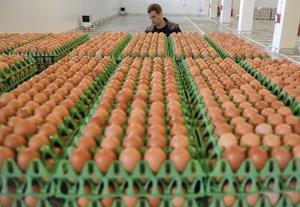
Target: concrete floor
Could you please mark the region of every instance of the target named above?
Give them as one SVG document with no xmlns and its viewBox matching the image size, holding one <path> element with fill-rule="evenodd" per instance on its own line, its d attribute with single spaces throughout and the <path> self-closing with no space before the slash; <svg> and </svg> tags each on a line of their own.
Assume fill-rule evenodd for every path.
<svg viewBox="0 0 300 207">
<path fill-rule="evenodd" d="M 182 31 L 187 32 L 199 32 L 203 33 L 212 32 L 225 32 L 234 33 L 249 42 L 250 42 L 263 50 L 268 52 L 271 57 L 276 58 L 286 58 L 300 64 L 300 37 L 297 38 L 297 46 L 295 49 L 282 51 L 278 54 L 271 51 L 271 45 L 273 37 L 274 25 L 274 21 L 262 20 L 254 20 L 253 29 L 253 33 L 247 33 L 237 34 L 236 31 L 238 23 L 238 19 L 232 18 L 231 24 L 220 24 L 218 18 L 210 19 L 207 17 L 199 15 L 167 15 L 168 19 L 179 24 Z M 96 25 L 92 31 L 86 31 L 93 36 L 105 31 L 127 31 L 133 34 L 139 32 L 143 32 L 148 25 L 150 25 L 150 21 L 147 15 L 131 14 L 130 15 L 118 16 L 113 17 Z"/>
</svg>

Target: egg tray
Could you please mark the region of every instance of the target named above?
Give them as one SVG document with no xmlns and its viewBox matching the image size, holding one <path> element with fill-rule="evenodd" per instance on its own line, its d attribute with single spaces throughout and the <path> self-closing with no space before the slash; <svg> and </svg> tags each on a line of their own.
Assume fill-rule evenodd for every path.
<svg viewBox="0 0 300 207">
<path fill-rule="evenodd" d="M 163 58 L 172 56 L 171 55 L 171 51 L 169 49 L 169 44 L 168 39 L 165 35 L 164 40 L 164 44 L 165 54 L 162 56 L 158 56 L 157 54 L 157 50 L 155 56 L 153 57 L 149 56 L 148 52 L 147 55 L 144 57 L 143 58 L 140 54 L 140 50 L 139 53 L 136 57 L 139 57 L 143 59 L 147 57 L 154 58 L 159 57 Z M 130 57 L 135 58 L 132 54 L 131 52 L 128 56 L 126 56 L 125 57 L 124 52 L 129 44 L 130 44 L 130 41 L 128 41 L 127 44 L 122 50 L 119 54 L 118 58 L 116 59 L 120 61 L 126 58 L 127 57 Z"/>
<path fill-rule="evenodd" d="M 34 206 L 37 207 L 51 207 L 55 206 L 62 207 L 80 207 L 77 200 L 67 201 L 54 197 L 50 197 L 46 199 L 38 199 Z M 198 207 L 203 205 L 206 203 L 201 200 L 197 199 L 185 199 L 185 202 L 179 207 Z M 172 199 L 176 197 L 176 195 L 172 196 L 174 197 L 166 198 L 162 198 L 161 203 L 158 207 L 174 207 Z M 152 205 L 148 202 L 146 198 L 140 197 L 136 197 L 139 199 L 134 207 L 152 207 Z M 21 199 L 15 199 L 11 207 L 27 207 L 27 206 L 23 198 L 19 198 Z M 125 203 L 122 201 L 121 197 L 116 197 L 111 207 L 126 207 Z M 85 207 L 104 207 L 99 200 L 90 200 L 87 206 Z M 176 205 L 176 199 L 174 202 L 175 202 Z M 180 202 L 181 205 L 181 201 L 177 201 Z"/>
<path fill-rule="evenodd" d="M 274 158 L 269 158 L 261 170 L 257 170 L 252 160 L 248 158 L 245 159 L 241 165 L 238 170 L 234 171 L 231 167 L 228 161 L 222 158 L 222 153 L 225 148 L 219 147 L 215 147 L 212 151 L 208 156 L 210 156 L 204 161 L 203 167 L 205 171 L 209 176 L 211 178 L 218 178 L 226 176 L 232 178 L 237 179 L 242 176 L 243 177 L 254 177 L 258 180 L 262 180 L 262 178 L 275 176 L 280 177 L 290 177 L 294 178 L 300 170 L 300 160 L 297 158 L 292 158 L 287 165 L 286 169 L 280 169 L 277 162 Z M 210 163 L 213 158 L 217 159 L 215 166 L 212 168 L 210 167 Z"/>
<path fill-rule="evenodd" d="M 289 207 L 299 207 L 300 205 L 299 203 L 294 205 L 289 196 L 285 195 L 280 195 L 280 197 L 278 201 L 274 205 L 272 204 L 267 196 L 260 195 L 260 196 L 257 201 L 254 205 L 249 205 L 246 199 L 247 199 L 247 195 L 242 195 L 244 196 L 236 196 L 236 198 L 235 202 L 231 205 L 229 206 L 236 207 L 241 207 L 239 206 L 248 207 L 263 207 L 261 206 L 268 207 L 284 207 L 282 206 Z M 224 195 L 219 195 L 217 196 L 213 196 L 210 198 L 211 200 L 208 204 L 207 206 L 212 207 L 217 207 L 215 206 L 222 207 L 226 207 L 226 205 L 224 201 Z"/>
<path fill-rule="evenodd" d="M 249 65 L 245 62 L 241 62 L 239 65 L 243 68 L 250 74 L 253 76 L 264 86 L 275 95 L 276 95 L 279 100 L 282 100 L 285 105 L 291 108 L 291 109 L 295 115 L 300 116 L 300 102 L 296 102 L 294 97 L 289 96 L 281 87 L 272 82 L 269 78 L 265 76 L 254 68 Z"/>
<path fill-rule="evenodd" d="M 0 96 L 3 92 L 7 92 L 16 87 L 20 84 L 32 77 L 34 76 L 37 70 L 35 65 L 33 65 L 26 68 L 24 68 L 18 71 L 11 74 L 10 77 L 8 77 L 0 82 Z"/>
<path fill-rule="evenodd" d="M 76 197 L 86 195 L 85 189 L 88 185 L 91 190 L 90 198 L 97 200 L 107 196 L 118 197 L 123 195 L 125 190 L 129 194 L 135 194 L 139 196 L 149 196 L 154 194 L 157 195 L 162 194 L 162 197 L 170 197 L 172 194 L 172 189 L 176 186 L 177 193 L 183 195 L 187 198 L 194 198 L 203 197 L 205 194 L 205 186 L 204 179 L 195 173 L 193 171 L 193 175 L 189 175 L 189 178 L 181 178 L 178 172 L 176 172 L 177 176 L 175 178 L 170 176 L 167 178 L 161 175 L 162 178 L 159 178 L 152 173 L 148 167 L 147 172 L 141 177 L 137 178 L 139 173 L 132 177 L 123 178 L 123 175 L 118 178 L 109 174 L 111 167 L 105 177 L 99 174 L 96 178 L 94 173 L 90 179 L 82 177 L 77 178 L 73 177 L 55 179 L 56 183 L 56 196 L 68 200 L 72 200 Z M 140 166 L 146 166 L 146 162 L 138 164 Z M 162 193 L 158 191 L 158 186 L 161 186 Z M 114 192 L 110 192 L 110 187 L 114 187 Z M 150 173 L 154 175 L 153 177 L 146 176 Z M 150 193 L 149 191 L 149 187 L 153 187 Z M 133 176 L 137 170 L 132 173 Z M 163 171 L 161 169 L 158 174 Z M 169 183 L 166 182 L 168 178 Z M 138 193 L 134 192 L 138 190 Z M 121 170 L 120 174 L 122 174 Z"/>
<path fill-rule="evenodd" d="M 187 58 L 187 56 L 186 56 L 184 51 L 183 54 L 182 58 L 179 58 L 176 52 L 175 46 L 174 43 L 172 36 L 167 37 L 169 38 L 170 52 L 171 57 L 173 57 L 174 61 L 179 62 L 179 63 L 183 60 Z M 204 56 L 202 54 L 198 57 L 196 57 L 193 53 L 191 57 L 195 59 L 200 58 L 204 58 Z M 209 52 L 209 57 L 214 58 L 212 59 L 216 59 L 212 56 Z M 222 58 L 222 57 L 218 52 L 218 54 L 217 58 L 218 57 Z"/>
<path fill-rule="evenodd" d="M 221 47 L 212 39 L 207 35 L 205 33 L 204 36 L 203 36 L 206 41 L 219 53 L 220 57 L 224 58 L 222 59 L 229 58 L 230 58 L 229 54 Z"/>
<path fill-rule="evenodd" d="M 264 57 L 262 56 L 256 57 L 258 56 L 251 55 L 251 57 L 249 57 L 245 56 L 245 55 L 241 58 L 237 56 L 236 55 L 232 57 L 219 45 L 211 38 L 207 35 L 205 33 L 204 37 L 208 43 L 212 45 L 212 47 L 221 55 L 219 56 L 223 58 L 223 59 L 227 58 L 231 58 L 233 60 L 238 63 L 238 62 L 243 61 L 247 58 L 253 59 L 256 58 L 264 59 Z M 271 58 L 270 55 L 269 58 Z"/>
</svg>

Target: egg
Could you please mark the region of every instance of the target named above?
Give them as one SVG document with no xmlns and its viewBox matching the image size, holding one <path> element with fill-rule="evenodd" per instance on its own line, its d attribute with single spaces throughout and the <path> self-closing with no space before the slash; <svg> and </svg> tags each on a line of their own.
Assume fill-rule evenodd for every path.
<svg viewBox="0 0 300 207">
<path fill-rule="evenodd" d="M 128 136 L 132 135 L 136 135 L 140 137 L 144 136 L 145 132 L 144 126 L 143 126 L 139 124 L 132 124 L 128 126 L 126 130 L 126 135 Z"/>
<path fill-rule="evenodd" d="M 162 149 L 157 147 L 155 147 L 147 149 L 144 155 L 144 159 L 150 168 L 154 173 L 157 173 L 160 169 L 160 168 L 166 159 L 167 158 L 166 154 Z"/>
<path fill-rule="evenodd" d="M 262 123 L 258 125 L 255 128 L 255 133 L 259 135 L 266 135 L 271 134 L 273 133 L 273 129 L 271 125 L 270 124 Z"/>
<path fill-rule="evenodd" d="M 251 147 L 248 152 L 247 154 L 248 158 L 252 160 L 257 170 L 261 170 L 264 166 L 266 162 L 267 162 L 269 158 L 268 154 L 266 150 L 260 147 Z"/>
<path fill-rule="evenodd" d="M 293 133 L 288 133 L 284 134 L 284 135 L 282 139 L 284 144 L 287 144 L 291 146 L 295 146 L 299 144 L 300 144 L 300 135 Z"/>
<path fill-rule="evenodd" d="M 190 146 L 190 142 L 187 136 L 181 135 L 175 135 L 177 136 L 173 136 L 170 141 L 169 146 L 175 148 L 188 148 Z"/>
<path fill-rule="evenodd" d="M 147 131 L 148 136 L 166 136 L 166 130 L 164 126 L 158 124 L 154 124 L 150 126 Z"/>
<path fill-rule="evenodd" d="M 38 150 L 42 147 L 44 146 L 48 146 L 50 145 L 50 141 L 49 138 L 44 135 L 38 134 L 30 138 L 29 142 L 28 143 L 28 147 Z"/>
<path fill-rule="evenodd" d="M 115 199 L 114 197 L 109 197 L 109 196 L 107 197 L 103 197 L 100 201 L 103 207 L 110 207 L 112 206 Z M 113 186 L 111 185 L 109 185 L 109 193 L 112 194 L 116 191 L 115 190 Z"/>
<path fill-rule="evenodd" d="M 82 170 L 87 161 L 89 161 L 91 158 L 90 152 L 86 150 L 82 149 L 75 149 L 71 154 L 69 158 L 71 164 L 76 173 L 81 173 Z"/>
<path fill-rule="evenodd" d="M 31 121 L 27 119 L 20 119 L 20 121 L 19 119 L 13 128 L 14 129 L 14 133 L 24 136 L 33 135 L 35 132 L 36 134 L 37 129 L 36 125 Z"/>
<path fill-rule="evenodd" d="M 114 161 L 118 158 L 117 157 L 114 151 L 110 149 L 99 149 L 94 156 L 94 160 L 98 167 L 101 172 L 106 173 L 108 170 L 113 161 Z"/>
<path fill-rule="evenodd" d="M 177 170 L 180 172 L 183 172 L 186 167 L 191 159 L 191 156 L 188 150 L 184 148 L 177 148 L 173 149 L 169 157 L 172 162 Z"/>
<path fill-rule="evenodd" d="M 151 207 L 159 207 L 160 203 L 161 205 L 162 200 L 161 195 L 165 194 L 164 193 L 162 188 L 161 185 L 157 185 L 157 193 L 153 191 L 155 191 L 155 190 L 153 186 L 150 186 L 147 191 L 149 195 L 148 195 L 146 199 L 147 199 L 148 202 Z"/>
<path fill-rule="evenodd" d="M 253 131 L 253 126 L 250 124 L 243 122 L 239 123 L 238 123 L 235 128 L 235 130 L 234 130 L 236 134 L 241 135 L 241 136 L 245 134 L 252 133 Z"/>
<path fill-rule="evenodd" d="M 183 186 L 182 190 L 183 191 L 178 193 L 177 190 L 178 192 L 177 186 L 174 186 L 171 190 L 172 195 L 173 199 L 172 197 L 172 203 L 174 207 L 179 207 L 184 206 L 185 202 L 186 202 L 186 198 L 183 196 L 179 196 L 175 194 L 181 194 L 179 195 L 186 194 L 186 190 Z"/>
<path fill-rule="evenodd" d="M 88 123 L 84 128 L 82 134 L 82 136 L 94 139 L 99 136 L 103 134 L 101 127 L 99 126 L 95 123 Z"/>
<path fill-rule="evenodd" d="M 228 183 L 225 183 L 222 188 L 222 192 L 224 193 L 228 193 L 223 197 L 223 201 L 226 207 L 233 206 L 236 201 L 236 195 L 235 197 L 234 193 L 230 192 L 228 192 L 229 187 Z M 234 190 L 235 191 L 236 191 L 235 187 Z"/>
<path fill-rule="evenodd" d="M 291 152 L 287 149 L 281 146 L 282 147 L 277 147 L 273 148 L 270 154 L 270 157 L 275 158 L 276 162 L 277 160 L 278 165 L 281 169 L 285 169 L 289 163 L 292 157 L 292 156 Z"/>
<path fill-rule="evenodd" d="M 120 140 L 116 137 L 105 137 L 101 142 L 101 148 L 106 149 L 115 150 L 116 148 L 121 146 L 121 144 Z"/>
<path fill-rule="evenodd" d="M 150 148 L 154 147 L 163 148 L 167 146 L 167 141 L 165 137 L 163 136 L 155 135 L 157 136 L 150 136 L 147 141 L 147 147 Z"/>
<path fill-rule="evenodd" d="M 36 196 L 32 195 L 27 195 L 26 197 L 25 195 L 24 201 L 27 206 L 28 207 L 35 207 L 37 204 L 39 200 Z M 32 188 L 34 194 L 39 194 L 40 192 L 40 187 L 37 185 L 33 185 Z"/>
<path fill-rule="evenodd" d="M 231 133 L 225 133 L 221 135 L 218 140 L 217 145 L 221 147 L 227 148 L 234 145 L 238 145 L 238 143 L 237 139 L 235 135 Z"/>
<path fill-rule="evenodd" d="M 134 196 L 132 195 L 128 195 L 128 188 L 125 188 L 121 198 L 125 206 L 126 207 L 135 207 L 139 199 L 137 196 L 137 195 L 139 192 L 138 188 L 134 186 L 133 191 Z"/>
<path fill-rule="evenodd" d="M 139 149 L 140 147 L 144 146 L 143 139 L 140 137 L 136 135 L 129 135 L 131 136 L 126 136 L 122 143 L 123 147 L 128 148 L 135 148 Z"/>
<path fill-rule="evenodd" d="M 26 171 L 30 164 L 32 160 L 36 159 L 40 159 L 40 155 L 38 151 L 36 149 L 30 148 L 24 148 L 23 150 L 18 153 L 17 158 L 17 162 L 21 170 Z"/>
<path fill-rule="evenodd" d="M 246 201 L 249 206 L 254 206 L 256 204 L 260 197 L 259 193 L 253 193 L 248 191 L 250 191 L 252 187 L 252 183 L 248 183 L 246 186 L 244 191 L 250 194 L 248 196 L 247 194 Z"/>
<path fill-rule="evenodd" d="M 121 163 L 127 172 L 133 172 L 137 164 L 141 161 L 142 157 L 140 152 L 137 149 L 133 148 L 126 148 L 124 149 L 123 149 L 119 156 L 119 159 Z"/>
<path fill-rule="evenodd" d="M 95 139 L 88 137 L 81 137 L 76 144 L 76 145 L 78 149 L 82 149 L 85 150 L 90 151 L 95 147 L 96 147 L 97 144 Z"/>
<path fill-rule="evenodd" d="M 58 130 L 57 129 L 53 124 L 49 123 L 46 123 L 42 125 L 38 130 L 38 134 L 47 136 L 48 137 L 52 136 L 50 135 L 54 135 L 58 134 Z"/>
<path fill-rule="evenodd" d="M 240 146 L 239 146 L 234 145 L 229 147 L 224 150 L 222 155 L 223 159 L 227 160 L 229 164 L 234 171 L 238 170 L 241 165 L 243 162 L 245 158 L 245 153 Z"/>
<path fill-rule="evenodd" d="M 119 125 L 113 124 L 115 125 L 109 125 L 105 130 L 105 136 L 111 137 L 112 136 L 120 137 L 121 136 L 125 133 L 124 132 L 123 128 Z"/>
<path fill-rule="evenodd" d="M 13 150 L 7 147 L 1 146 L 0 147 L 0 155 L 1 153 L 0 162 L 0 169 L 2 169 L 3 164 L 5 161 L 10 159 L 14 159 L 15 156 Z"/>
</svg>

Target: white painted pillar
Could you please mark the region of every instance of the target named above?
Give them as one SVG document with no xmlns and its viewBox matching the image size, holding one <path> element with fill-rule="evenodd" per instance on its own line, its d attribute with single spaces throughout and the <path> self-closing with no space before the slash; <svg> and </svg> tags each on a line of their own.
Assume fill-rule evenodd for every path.
<svg viewBox="0 0 300 207">
<path fill-rule="evenodd" d="M 209 0 L 203 0 L 203 13 L 204 15 L 208 15 L 209 13 Z"/>
<path fill-rule="evenodd" d="M 252 30 L 253 22 L 253 18 L 254 10 L 255 0 L 241 0 L 240 4 L 239 15 L 238 27 L 237 31 L 240 32 L 251 32 Z"/>
<path fill-rule="evenodd" d="M 296 44 L 297 34 L 299 22 L 300 14 L 299 10 L 300 6 L 300 1 L 298 0 L 279 0 L 278 2 L 277 11 L 275 19 L 275 25 L 272 46 L 272 50 L 274 51 L 278 51 L 281 49 L 290 49 L 295 48 Z"/>
<path fill-rule="evenodd" d="M 232 4 L 232 0 L 221 0 L 221 7 L 220 22 L 223 23 L 230 23 L 231 21 L 231 14 Z"/>
<path fill-rule="evenodd" d="M 210 0 L 210 8 L 209 17 L 212 18 L 216 18 L 217 16 L 217 10 L 218 4 L 218 0 Z"/>
</svg>

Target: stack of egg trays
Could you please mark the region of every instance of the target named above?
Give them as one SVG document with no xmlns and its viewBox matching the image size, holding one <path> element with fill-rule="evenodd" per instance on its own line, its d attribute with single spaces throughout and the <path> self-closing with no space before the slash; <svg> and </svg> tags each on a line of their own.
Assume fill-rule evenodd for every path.
<svg viewBox="0 0 300 207">
<path fill-rule="evenodd" d="M 108 65 L 96 79 L 89 88 L 80 98 L 80 100 L 76 103 L 74 108 L 70 110 L 70 115 L 64 118 L 64 124 L 58 125 L 58 135 L 54 135 L 50 137 L 50 146 L 45 146 L 40 149 L 41 156 L 41 160 L 33 160 L 25 173 L 19 167 L 15 160 L 8 160 L 4 162 L 0 174 L 0 191 L 1 195 L 9 195 L 9 197 L 13 197 L 20 198 L 24 195 L 33 195 L 40 199 L 45 199 L 56 195 L 55 189 L 56 183 L 51 179 L 54 174 L 56 174 L 55 168 L 52 170 L 46 167 L 45 159 L 52 158 L 60 163 L 61 156 L 55 153 L 54 148 L 58 146 L 62 149 L 63 153 L 78 131 L 80 126 L 84 121 L 88 113 L 90 108 L 93 104 L 93 100 L 95 100 L 103 89 L 103 86 L 107 81 L 111 74 L 116 69 L 114 59 Z M 33 183 L 39 186 L 41 192 L 38 194 L 34 192 Z M 16 187 L 16 193 L 11 193 L 8 188 L 12 185 Z M 21 151 L 21 147 L 17 149 Z"/>
<path fill-rule="evenodd" d="M 230 57 L 228 53 L 221 47 L 212 39 L 207 35 L 206 34 L 203 36 L 208 43 L 219 53 L 220 57 L 224 59 Z"/>
<path fill-rule="evenodd" d="M 164 37 L 164 43 L 165 55 L 164 55 L 160 58 L 169 57 L 171 56 L 171 51 L 169 47 L 169 43 L 168 38 L 165 34 Z M 123 52 L 125 51 L 127 47 L 130 43 L 130 41 L 128 41 L 126 45 L 119 54 L 118 59 L 121 63 L 121 59 L 122 60 L 127 57 L 127 56 L 125 56 Z M 158 57 L 157 52 L 153 58 Z M 139 54 L 136 56 L 139 57 L 144 58 Z M 132 54 L 130 54 L 129 57 L 130 57 L 134 58 Z M 146 57 L 150 57 L 148 53 L 146 56 Z M 134 38 L 129 39 L 131 40 Z"/>
<path fill-rule="evenodd" d="M 240 65 L 243 68 L 250 74 L 254 77 L 265 87 L 269 90 L 275 95 L 276 95 L 279 100 L 282 100 L 285 105 L 291 108 L 292 111 L 295 115 L 300 116 L 300 102 L 296 102 L 294 97 L 288 96 L 288 94 L 279 86 L 271 81 L 268 77 L 264 76 L 261 72 L 258 71 L 254 68 L 249 65 L 245 62 L 241 62 Z"/>
<path fill-rule="evenodd" d="M 195 146 L 191 146 L 189 149 L 192 159 L 182 173 L 178 172 L 178 171 L 170 160 L 165 161 L 157 173 L 153 173 L 145 161 L 140 162 L 132 173 L 127 173 L 120 161 L 113 161 L 106 174 L 103 174 L 93 160 L 87 162 L 84 167 L 81 173 L 76 173 L 68 160 L 61 160 L 53 177 L 56 181 L 57 184 L 56 195 L 61 198 L 68 201 L 70 206 L 71 205 L 77 206 L 73 202 L 74 198 L 81 197 L 83 196 L 95 202 L 100 199 L 106 197 L 120 198 L 124 195 L 123 191 L 126 186 L 128 190 L 126 195 L 137 197 L 145 197 L 149 196 L 147 189 L 150 185 L 154 186 L 150 195 L 157 195 L 162 198 L 165 202 L 170 203 L 170 199 L 177 195 L 180 196 L 184 196 L 187 200 L 184 206 L 197 206 L 195 198 L 205 197 L 205 185 L 204 181 L 205 173 L 202 168 L 198 159 L 197 144 L 195 142 Z M 92 189 L 92 194 L 86 195 L 84 187 L 87 183 Z M 182 105 L 185 120 L 188 121 L 189 115 L 189 111 L 184 109 L 185 105 Z M 190 141 L 196 142 L 194 132 L 192 129 L 189 135 Z M 178 84 L 178 90 L 183 92 L 180 88 L 182 87 L 179 78 L 177 70 L 175 68 Z M 158 188 L 158 184 L 162 184 L 165 195 L 160 195 Z M 176 194 L 171 195 L 171 189 L 175 184 L 177 188 Z M 109 189 L 110 184 L 114 186 L 116 192 L 110 193 Z M 101 94 L 93 107 L 96 109 L 101 99 Z M 117 200 L 113 206 L 125 205 L 122 202 Z M 134 191 L 134 186 L 138 187 L 139 192 L 137 195 Z M 141 147 L 140 151 L 143 155 L 146 149 L 147 148 Z M 171 149 L 166 146 L 165 151 L 168 155 Z M 185 100 L 184 96 L 180 94 L 181 98 L 182 98 L 181 103 L 185 103 Z M 122 147 L 116 150 L 117 154 L 121 153 Z M 168 184 L 163 182 L 167 179 L 171 181 Z M 74 139 L 75 143 L 77 138 L 79 138 L 80 132 Z M 72 145 L 68 150 L 69 153 L 73 150 Z M 142 180 L 147 180 L 147 182 L 143 184 Z M 99 189 L 103 189 L 100 195 L 99 193 Z M 93 113 L 93 110 L 90 111 L 90 117 Z M 86 123 L 88 123 L 89 117 L 86 118 Z M 189 130 L 189 125 L 187 121 L 186 125 Z M 182 188 L 187 188 L 185 193 Z M 82 131 L 84 125 L 82 125 L 80 131 Z M 95 148 L 93 154 L 96 150 Z M 97 181 L 96 183 L 92 181 Z"/>
<path fill-rule="evenodd" d="M 37 70 L 35 63 L 35 60 L 31 57 L 25 57 L 23 61 L 19 62 L 12 66 L 8 67 L 1 71 L 0 72 L 0 95 L 5 92 L 7 92 L 14 88 L 23 82 L 34 76 Z"/>
<path fill-rule="evenodd" d="M 40 52 L 36 51 L 32 54 L 30 51 L 26 51 L 26 55 L 28 56 L 32 56 L 36 61 L 36 63 L 38 67 L 39 72 L 43 71 L 44 69 L 48 68 L 48 66 L 53 64 L 55 63 L 64 57 L 75 48 L 80 45 L 89 40 L 90 38 L 90 36 L 86 34 L 83 35 L 71 41 L 66 44 L 59 47 L 52 51 L 51 51 L 50 55 L 47 51 Z M 16 53 L 19 54 L 20 54 L 20 52 Z"/>
<path fill-rule="evenodd" d="M 189 82 L 188 88 L 191 106 L 193 111 L 195 111 L 195 121 L 201 119 L 200 128 L 201 128 L 198 133 L 202 150 L 202 155 L 203 159 L 202 164 L 207 175 L 208 175 L 206 185 L 206 195 L 211 198 L 210 206 L 226 206 L 223 202 L 224 195 L 235 195 L 238 201 L 232 206 L 249 206 L 245 201 L 245 197 L 252 194 L 259 193 L 275 192 L 279 193 L 290 192 L 300 192 L 300 159 L 292 158 L 287 167 L 282 171 L 274 158 L 270 158 L 265 165 L 260 171 L 256 170 L 255 166 L 252 160 L 246 158 L 237 171 L 232 170 L 228 162 L 222 158 L 223 148 L 217 146 L 218 137 L 213 134 L 214 129 L 212 125 L 210 125 L 210 118 L 206 116 L 206 110 L 202 104 L 200 95 L 198 95 L 197 90 L 189 70 L 184 61 L 183 62 L 183 67 L 184 69 L 183 76 L 186 80 L 187 86 Z M 290 200 L 287 196 L 282 195 L 276 206 L 293 206 Z M 268 198 L 262 196 L 254 206 L 272 206 Z M 244 192 L 245 185 L 249 183 L 254 184 L 248 193 Z M 222 190 L 223 183 L 229 183 L 229 189 L 226 194 Z M 297 181 L 297 184 L 294 190 L 288 189 L 292 181 Z M 213 169 L 210 167 L 210 163 L 216 157 L 218 161 Z M 269 187 L 270 183 L 275 184 L 271 191 Z M 238 186 L 239 191 L 234 190 L 233 186 Z"/>
</svg>

